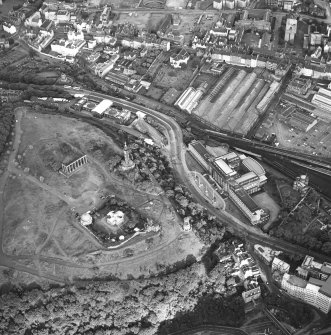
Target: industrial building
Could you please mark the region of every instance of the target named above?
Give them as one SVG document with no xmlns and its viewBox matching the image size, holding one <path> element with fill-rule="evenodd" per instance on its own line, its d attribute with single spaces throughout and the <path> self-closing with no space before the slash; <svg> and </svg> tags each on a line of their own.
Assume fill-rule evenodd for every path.
<svg viewBox="0 0 331 335">
<path fill-rule="evenodd" d="M 94 116 L 99 117 L 103 117 L 106 112 L 113 104 L 114 103 L 110 100 L 107 99 L 103 100 L 98 104 L 98 105 L 93 108 L 92 113 Z"/>
<path fill-rule="evenodd" d="M 188 87 L 182 94 L 177 101 L 176 100 L 175 106 L 177 106 L 183 110 L 185 110 L 190 113 L 195 109 L 204 93 L 206 92 L 206 88 L 208 87 L 208 83 L 207 82 L 203 82 L 196 90 L 192 87 Z"/>
<path fill-rule="evenodd" d="M 322 88 L 320 88 L 318 92 L 318 93 L 315 94 L 312 100 L 312 103 L 323 109 L 327 109 L 329 111 L 331 107 L 331 90 Z"/>
<path fill-rule="evenodd" d="M 193 112 L 205 119 L 221 128 L 239 133 L 246 134 L 269 102 L 274 93 L 274 86 L 277 90 L 277 85 L 269 86 L 268 82 L 260 78 L 255 70 L 250 73 L 243 69 L 239 69 L 223 65 L 220 69 L 219 79 Z M 243 62 L 240 66 L 246 66 Z M 229 57 L 234 57 L 234 55 L 229 55 Z M 238 59 L 238 64 L 241 62 Z"/>
</svg>

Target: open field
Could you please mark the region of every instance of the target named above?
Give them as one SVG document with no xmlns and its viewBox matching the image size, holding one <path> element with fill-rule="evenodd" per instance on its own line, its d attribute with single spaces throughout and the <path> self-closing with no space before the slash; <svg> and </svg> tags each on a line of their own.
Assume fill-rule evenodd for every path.
<svg viewBox="0 0 331 335">
<path fill-rule="evenodd" d="M 3 0 L 1 5 L 0 6 L 0 13 L 5 16 L 6 14 L 7 16 L 8 12 L 12 10 L 14 5 L 23 5 L 24 1 L 22 0 Z"/>
<path fill-rule="evenodd" d="M 169 88 L 166 92 L 162 97 L 161 102 L 164 102 L 165 104 L 172 105 L 176 102 L 180 95 L 181 95 L 180 92 L 173 88 Z"/>
<path fill-rule="evenodd" d="M 175 263 L 184 260 L 189 254 L 199 259 L 202 245 L 193 232 L 183 233 L 180 227 L 181 220 L 167 198 L 163 194 L 157 195 L 138 190 L 136 185 L 116 177 L 109 172 L 107 165 L 113 154 L 122 154 L 122 150 L 100 130 L 82 122 L 65 117 L 34 113 L 25 108 L 17 112 L 17 119 L 14 143 L 6 173 L 0 177 L 0 182 L 5 181 L 0 211 L 4 213 L 2 225 L 3 229 L 2 247 L 5 253 L 9 254 L 14 263 L 11 276 L 15 276 L 17 282 L 25 283 L 51 281 L 65 281 L 86 278 L 114 276 L 123 279 L 156 274 Z M 158 232 L 143 233 L 116 249 L 104 250 L 96 239 L 85 229 L 81 226 L 75 216 L 76 212 L 81 214 L 95 207 L 102 201 L 99 197 L 113 194 L 138 212 L 143 217 L 158 223 L 162 229 Z M 63 142 L 80 152 L 87 154 L 89 162 L 68 178 L 53 170 L 51 165 L 45 163 L 45 158 L 63 160 Z M 76 151 L 67 148 L 68 159 L 75 158 Z"/>
<path fill-rule="evenodd" d="M 146 96 L 156 100 L 160 100 L 164 93 L 164 89 L 159 88 L 154 86 L 155 85 L 151 85 L 146 93 Z"/>
<path fill-rule="evenodd" d="M 141 29 L 148 28 L 151 17 L 151 13 L 141 13 L 137 12 L 139 13 L 134 13 L 130 15 L 129 16 L 130 13 L 120 13 L 116 20 L 116 23 L 121 24 L 128 23 L 136 25 L 138 29 Z"/>
<path fill-rule="evenodd" d="M 81 231 L 77 229 L 70 223 L 72 214 L 69 207 L 65 202 L 54 195 L 43 190 L 32 182 L 23 177 L 13 176 L 15 179 L 11 178 L 5 189 L 5 197 L 6 198 L 4 236 L 3 247 L 6 253 L 18 255 L 32 254 L 36 253 L 55 257 L 60 256 L 67 256 L 80 250 L 82 252 L 86 252 L 96 249 Z"/>
<path fill-rule="evenodd" d="M 192 78 L 193 70 L 189 68 L 187 69 L 175 69 L 168 65 L 162 65 L 155 78 L 153 83 L 159 87 L 168 88 L 172 87 L 178 90 L 184 91 Z"/>
<path fill-rule="evenodd" d="M 18 47 L 13 47 L 11 50 L 3 52 L 1 55 L 0 59 L 0 68 L 4 68 L 9 65 L 12 65 L 17 62 L 27 57 L 28 53 L 24 51 L 24 50 Z"/>
<path fill-rule="evenodd" d="M 151 14 L 149 18 L 148 24 L 148 28 L 152 30 L 156 30 L 159 25 L 164 18 L 165 18 L 165 14 Z"/>
</svg>

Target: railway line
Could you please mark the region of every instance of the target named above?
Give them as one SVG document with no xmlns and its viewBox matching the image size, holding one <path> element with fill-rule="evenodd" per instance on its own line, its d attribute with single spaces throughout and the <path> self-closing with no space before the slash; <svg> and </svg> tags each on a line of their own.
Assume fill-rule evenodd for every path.
<svg viewBox="0 0 331 335">
<path fill-rule="evenodd" d="M 293 159 L 305 162 L 322 167 L 327 169 L 331 169 L 331 159 L 324 157 L 311 155 L 287 149 L 282 148 L 278 148 L 267 144 L 252 140 L 243 137 L 239 138 L 235 136 L 232 136 L 223 132 L 218 132 L 210 130 L 200 130 L 200 134 L 204 133 L 209 134 L 209 139 L 220 140 L 228 143 L 231 145 L 246 148 L 254 153 L 259 154 L 264 154 L 264 153 L 277 155 L 282 156 L 285 158 Z"/>
</svg>

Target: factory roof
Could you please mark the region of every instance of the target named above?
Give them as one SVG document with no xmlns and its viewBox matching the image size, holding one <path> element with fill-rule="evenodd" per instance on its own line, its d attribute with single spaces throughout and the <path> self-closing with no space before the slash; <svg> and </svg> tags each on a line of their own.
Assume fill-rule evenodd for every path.
<svg viewBox="0 0 331 335">
<path fill-rule="evenodd" d="M 92 111 L 94 113 L 96 113 L 100 115 L 104 113 L 108 108 L 112 106 L 113 102 L 111 100 L 105 99 L 106 100 L 102 100 Z"/>
</svg>

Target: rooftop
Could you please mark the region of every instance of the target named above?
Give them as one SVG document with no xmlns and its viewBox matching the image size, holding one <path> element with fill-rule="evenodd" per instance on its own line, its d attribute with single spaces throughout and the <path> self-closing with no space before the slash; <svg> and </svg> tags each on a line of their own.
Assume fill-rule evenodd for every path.
<svg viewBox="0 0 331 335">
<path fill-rule="evenodd" d="M 245 182 L 249 180 L 255 178 L 253 179 L 257 179 L 258 178 L 256 174 L 253 172 L 249 172 L 236 179 L 236 182 L 240 184 Z"/>
<path fill-rule="evenodd" d="M 103 114 L 108 108 L 112 106 L 113 102 L 111 100 L 106 99 L 104 100 L 103 100 L 91 111 L 98 114 Z"/>
<path fill-rule="evenodd" d="M 331 275 L 324 283 L 320 290 L 318 291 L 321 293 L 329 297 L 331 297 Z"/>
<path fill-rule="evenodd" d="M 259 209 L 258 205 L 255 202 L 248 194 L 245 190 L 241 188 L 242 189 L 237 190 L 236 193 L 236 194 L 239 198 L 252 213 L 253 213 Z"/>
<path fill-rule="evenodd" d="M 261 164 L 254 159 L 250 157 L 246 157 L 242 162 L 245 167 L 250 171 L 254 172 L 257 176 L 265 175 L 265 171 Z"/>
<path fill-rule="evenodd" d="M 303 288 L 305 288 L 307 286 L 307 282 L 303 279 L 293 275 L 289 275 L 285 274 L 284 277 L 291 285 L 297 286 Z"/>
<path fill-rule="evenodd" d="M 216 158 L 214 162 L 215 162 L 216 166 L 225 174 L 230 176 L 235 174 L 235 171 L 227 165 L 225 161 L 221 158 Z"/>
<path fill-rule="evenodd" d="M 212 156 L 207 150 L 201 143 L 202 142 L 196 141 L 192 141 L 190 144 L 199 154 L 201 156 L 205 159 L 207 160 L 208 158 Z"/>
</svg>

